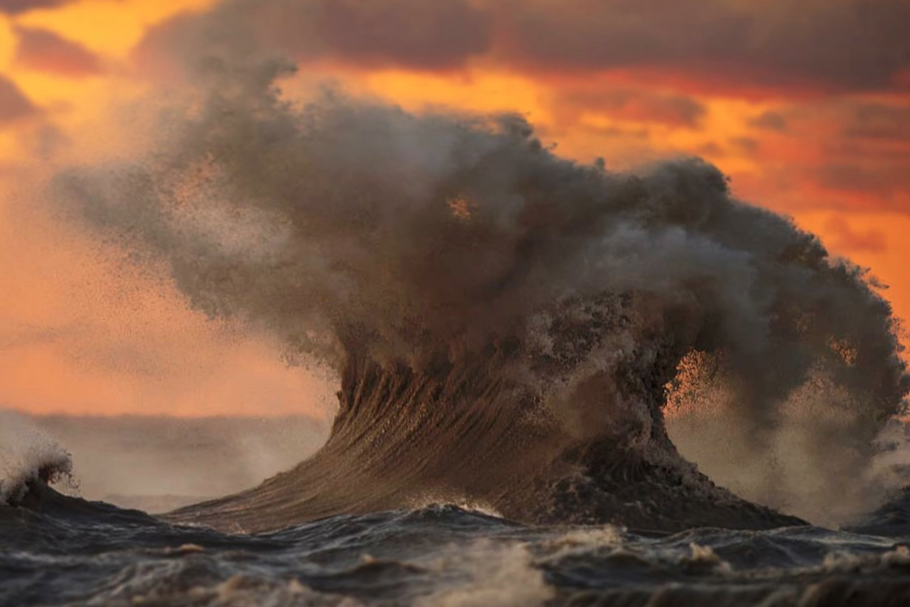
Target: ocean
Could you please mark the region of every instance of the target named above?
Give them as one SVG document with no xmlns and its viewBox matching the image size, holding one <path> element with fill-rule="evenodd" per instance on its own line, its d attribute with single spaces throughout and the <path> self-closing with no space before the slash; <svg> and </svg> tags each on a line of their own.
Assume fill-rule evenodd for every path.
<svg viewBox="0 0 910 607">
<path fill-rule="evenodd" d="M 702 527 L 674 533 L 634 530 L 612 525 L 525 525 L 468 506 L 442 505 L 331 517 L 263 534 L 227 534 L 200 527 L 175 525 L 143 513 L 61 495 L 38 482 L 17 506 L 0 506 L 0 605 L 124 605 L 174 606 L 231 605 L 614 605 L 621 606 L 724 605 L 807 606 L 840 605 L 898 606 L 910 603 L 910 499 L 896 502 L 858 528 L 838 531 L 803 525 L 756 531 Z"/>
</svg>

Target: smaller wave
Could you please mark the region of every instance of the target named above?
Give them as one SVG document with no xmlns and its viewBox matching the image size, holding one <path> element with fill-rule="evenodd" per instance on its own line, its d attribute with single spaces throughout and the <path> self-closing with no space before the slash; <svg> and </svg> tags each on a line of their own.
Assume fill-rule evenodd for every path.
<svg viewBox="0 0 910 607">
<path fill-rule="evenodd" d="M 47 484 L 64 482 L 72 487 L 76 485 L 73 473 L 73 465 L 71 455 L 57 442 L 28 423 L 15 413 L 10 411 L 0 411 L 0 505 L 17 505 L 24 499 L 33 485 L 38 481 Z"/>
<path fill-rule="evenodd" d="M 429 492 L 410 501 L 407 505 L 408 510 L 419 510 L 454 508 L 464 512 L 481 515 L 487 517 L 499 519 L 507 519 L 503 514 L 487 501 L 449 495 L 442 492 Z"/>
</svg>

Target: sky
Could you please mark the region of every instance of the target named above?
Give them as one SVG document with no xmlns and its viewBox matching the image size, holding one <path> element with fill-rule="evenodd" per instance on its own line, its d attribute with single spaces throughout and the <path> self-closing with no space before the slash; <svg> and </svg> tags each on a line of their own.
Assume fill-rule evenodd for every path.
<svg viewBox="0 0 910 607">
<path fill-rule="evenodd" d="M 40 186 L 42 166 L 94 158 L 132 144 L 123 134 L 134 100 L 162 94 L 180 81 L 179 64 L 201 44 L 217 44 L 220 36 L 250 35 L 252 45 L 274 47 L 298 63 L 299 73 L 282 84 L 288 98 L 325 82 L 355 94 L 379 98 L 413 111 L 444 108 L 469 113 L 520 112 L 557 153 L 586 162 L 602 157 L 608 169 L 629 170 L 669 157 L 701 156 L 724 170 L 736 197 L 792 217 L 798 225 L 819 235 L 832 254 L 849 258 L 869 270 L 900 318 L 910 319 L 910 7 L 908 0 L 374 0 L 0 0 L 0 313 L 0 405 L 38 413 L 208 415 L 325 414 L 333 400 L 331 382 L 317 372 L 286 366 L 270 337 L 226 321 L 212 321 L 186 304 L 161 268 L 138 268 L 118 246 L 84 233 L 53 212 Z"/>
</svg>

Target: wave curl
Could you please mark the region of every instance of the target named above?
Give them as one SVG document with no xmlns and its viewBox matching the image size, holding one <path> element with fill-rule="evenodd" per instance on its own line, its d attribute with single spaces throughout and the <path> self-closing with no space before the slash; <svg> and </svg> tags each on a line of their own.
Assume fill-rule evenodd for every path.
<svg viewBox="0 0 910 607">
<path fill-rule="evenodd" d="M 889 306 L 857 266 L 830 257 L 817 238 L 796 228 L 791 221 L 734 199 L 724 174 L 697 158 L 668 161 L 639 174 L 618 173 L 562 159 L 541 143 L 528 123 L 518 116 L 472 117 L 428 113 L 419 115 L 330 93 L 301 106 L 286 102 L 275 85 L 286 64 L 266 60 L 207 72 L 190 104 L 168 108 L 167 127 L 148 155 L 124 162 L 69 169 L 56 178 L 57 194 L 94 227 L 121 239 L 134 250 L 168 261 L 173 279 L 193 304 L 214 316 L 238 316 L 282 336 L 288 357 L 330 366 L 341 379 L 338 415 L 329 441 L 315 457 L 253 490 L 175 513 L 174 519 L 258 531 L 331 514 L 401 506 L 428 494 L 486 503 L 508 517 L 536 521 L 613 522 L 670 529 L 695 525 L 764 526 L 797 522 L 721 490 L 680 457 L 665 431 L 667 388 L 694 352 L 723 361 L 712 369 L 730 392 L 729 412 L 753 453 L 761 454 L 773 440 L 787 399 L 813 377 L 822 375 L 846 397 L 820 406 L 845 410 L 833 440 L 819 441 L 813 450 L 840 449 L 861 469 L 876 457 L 875 438 L 891 419 L 903 412 L 909 384 Z"/>
</svg>

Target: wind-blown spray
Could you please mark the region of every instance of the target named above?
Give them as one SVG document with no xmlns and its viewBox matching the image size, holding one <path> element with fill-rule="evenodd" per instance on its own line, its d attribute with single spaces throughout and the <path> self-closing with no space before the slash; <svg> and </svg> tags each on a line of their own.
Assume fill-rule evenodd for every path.
<svg viewBox="0 0 910 607">
<path fill-rule="evenodd" d="M 846 454 L 855 470 L 868 466 L 875 456 L 874 440 L 889 420 L 903 411 L 908 386 L 889 305 L 871 288 L 862 270 L 829 256 L 818 240 L 779 216 L 733 199 L 725 175 L 697 158 L 658 164 L 642 174 L 615 173 L 560 158 L 542 145 L 525 119 L 512 115 L 489 117 L 407 113 L 397 108 L 327 93 L 300 107 L 283 99 L 274 82 L 289 69 L 283 62 L 257 60 L 239 64 L 211 63 L 193 103 L 168 109 L 168 127 L 150 153 L 127 163 L 72 168 L 56 178 L 57 193 L 95 227 L 120 237 L 138 251 L 168 260 L 175 283 L 194 305 L 216 316 L 239 316 L 281 335 L 290 355 L 331 366 L 341 379 L 340 406 L 332 435 L 320 454 L 249 492 L 179 512 L 176 518 L 256 531 L 329 514 L 408 504 L 427 495 L 484 501 L 510 517 L 548 521 L 611 521 L 674 528 L 701 523 L 759 526 L 789 521 L 717 488 L 678 455 L 666 433 L 662 410 L 681 361 L 711 360 L 711 377 L 726 390 L 725 412 L 748 452 L 760 457 L 772 449 L 786 402 L 819 377 L 843 396 L 817 405 L 839 413 L 833 434 L 810 448 Z"/>
</svg>

